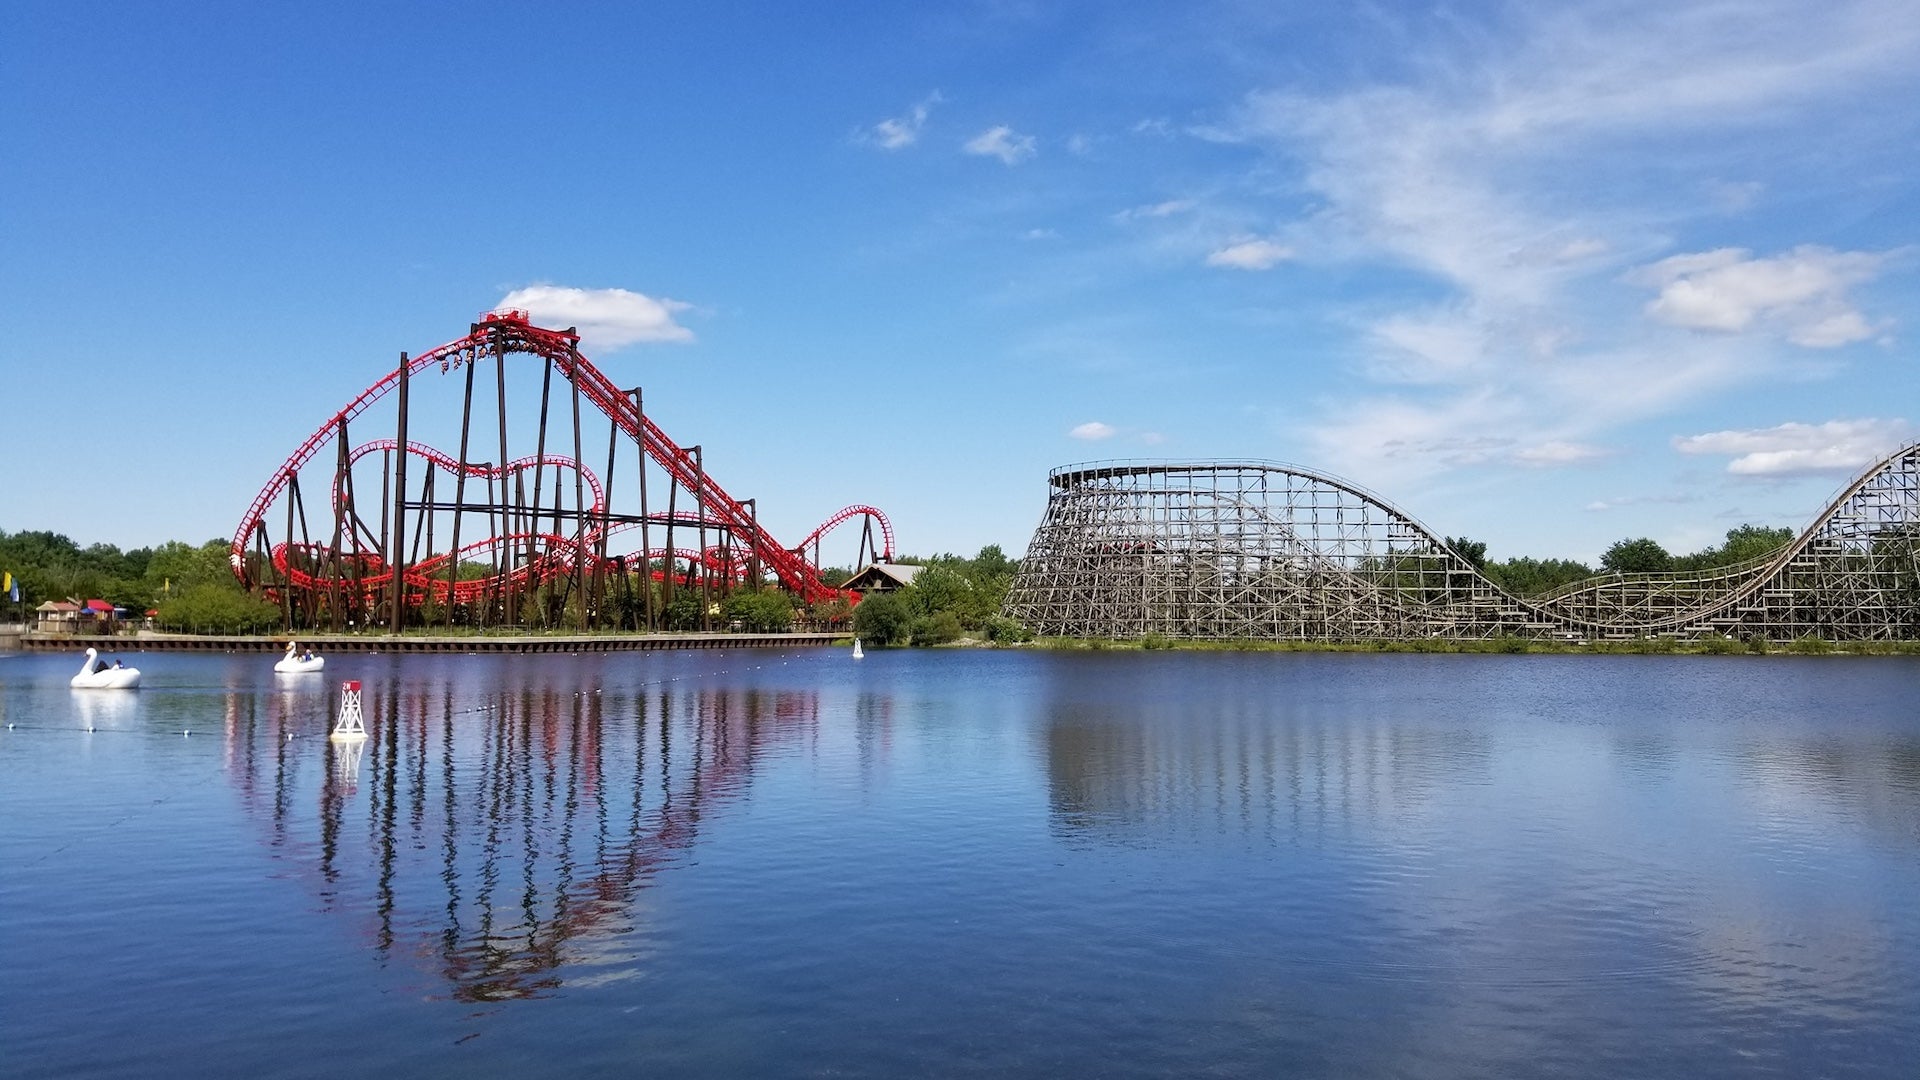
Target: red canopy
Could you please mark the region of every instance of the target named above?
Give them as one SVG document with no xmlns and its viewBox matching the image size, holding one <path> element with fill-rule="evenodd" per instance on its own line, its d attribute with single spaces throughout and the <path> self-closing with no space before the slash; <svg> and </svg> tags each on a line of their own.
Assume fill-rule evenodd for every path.
<svg viewBox="0 0 1920 1080">
<path fill-rule="evenodd" d="M 114 610 L 114 604 L 100 599 L 90 599 L 84 605 L 85 609 L 91 612 L 110 612 Z"/>
</svg>

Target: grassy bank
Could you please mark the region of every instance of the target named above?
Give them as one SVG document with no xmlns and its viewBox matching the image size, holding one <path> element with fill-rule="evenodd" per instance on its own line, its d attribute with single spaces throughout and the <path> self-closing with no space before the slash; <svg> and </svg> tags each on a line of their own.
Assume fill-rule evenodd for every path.
<svg viewBox="0 0 1920 1080">
<path fill-rule="evenodd" d="M 1309 652 L 1474 654 L 1779 655 L 1920 655 L 1920 641 L 1831 641 L 1812 636 L 1784 643 L 1711 637 L 1687 640 L 1660 637 L 1586 641 L 1541 640 L 1511 637 L 1471 640 L 1424 639 L 1339 642 L 1244 640 L 1182 640 L 1150 635 L 1136 640 L 1053 638 L 1039 638 L 1025 647 L 1065 651 L 1148 651 Z"/>
</svg>

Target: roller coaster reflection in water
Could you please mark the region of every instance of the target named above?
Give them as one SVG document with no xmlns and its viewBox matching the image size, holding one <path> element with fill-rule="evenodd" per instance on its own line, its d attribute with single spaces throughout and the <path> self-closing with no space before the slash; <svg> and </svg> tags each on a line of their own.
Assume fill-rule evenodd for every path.
<svg viewBox="0 0 1920 1080">
<path fill-rule="evenodd" d="M 1920 640 L 1920 443 L 1892 454 L 1850 483 L 1790 545 L 1750 562 L 1700 572 L 1601 576 L 1528 598 L 1506 593 L 1420 522 L 1357 485 L 1296 467 L 1272 462 L 1108 462 L 1064 467 L 1051 473 L 1049 502 L 1008 597 L 1007 612 L 1039 634 L 1090 637 L 1350 641 L 1388 639 L 1727 637 L 1781 642 L 1812 636 L 1835 640 Z"/>
<path fill-rule="evenodd" d="M 848 505 L 793 548 L 778 543 L 761 525 L 755 500 L 735 500 L 706 471 L 702 448 L 676 445 L 644 412 L 641 390 L 622 391 L 580 354 L 578 334 L 534 327 L 523 312 L 488 312 L 464 337 L 401 363 L 308 436 L 255 497 L 232 535 L 231 564 L 242 583 L 283 608 L 289 625 L 342 627 L 430 621 L 651 628 L 661 626 L 676 589 L 698 594 L 702 624 L 710 621 L 719 597 L 741 586 L 775 583 L 809 605 L 843 595 L 820 572 L 822 537 L 856 518 L 862 527 L 854 565 L 893 558 L 893 536 L 887 517 L 872 506 Z M 465 375 L 457 423 L 409 408 L 409 382 L 432 366 Z M 353 443 L 348 429 L 377 399 L 398 390 L 396 437 Z M 509 391 L 508 357 L 527 356 L 539 360 L 538 413 L 528 414 L 534 387 Z M 493 378 L 476 411 L 476 373 L 488 360 Z M 586 454 L 605 446 L 605 472 L 596 476 Z M 434 437 L 459 445 L 455 454 L 432 447 Z M 583 403 L 605 421 L 583 422 Z M 613 510 L 616 487 L 628 509 Z M 310 521 L 309 510 L 325 507 L 321 521 Z M 517 364 L 515 383 L 532 377 Z"/>
<path fill-rule="evenodd" d="M 242 694 L 228 701 L 228 771 L 264 838 L 321 899 L 323 910 L 358 922 L 379 953 L 424 963 L 456 1001 L 498 1001 L 549 995 L 569 976 L 589 980 L 628 948 L 618 943 L 644 915 L 642 896 L 655 878 L 691 857 L 707 823 L 747 796 L 761 758 L 818 739 L 820 700 L 813 692 L 658 687 L 579 695 L 536 684 L 501 687 L 476 699 L 452 686 L 387 684 L 371 688 L 370 709 L 377 717 L 372 738 L 327 742 L 323 757 L 304 751 L 287 737 L 307 732 L 303 698 L 283 691 L 256 713 Z"/>
</svg>

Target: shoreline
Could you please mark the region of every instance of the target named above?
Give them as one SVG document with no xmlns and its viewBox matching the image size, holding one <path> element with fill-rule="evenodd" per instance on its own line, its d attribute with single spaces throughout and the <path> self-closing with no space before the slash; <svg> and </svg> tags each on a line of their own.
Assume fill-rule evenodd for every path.
<svg viewBox="0 0 1920 1080">
<path fill-rule="evenodd" d="M 1377 639 L 1349 642 L 1251 639 L 1177 639 L 1150 635 L 1141 639 L 1048 637 L 1018 642 L 999 642 L 971 637 L 929 646 L 867 646 L 871 649 L 995 649 L 1067 652 L 1256 652 L 1467 655 L 1868 656 L 1920 656 L 1920 640 L 1846 641 L 1806 637 L 1792 642 L 1745 641 L 1721 638 L 1688 639 L 1652 638 L 1571 641 L 1517 638 L 1467 639 Z M 855 635 L 846 632 L 746 633 L 661 633 L 647 634 L 425 634 L 295 634 L 292 639 L 320 653 L 478 653 L 521 654 L 789 647 L 826 648 L 851 646 Z M 104 637 L 28 634 L 0 634 L 0 650 L 39 653 L 79 652 L 91 646 L 103 652 L 180 651 L 277 653 L 283 650 L 290 635 L 197 635 L 152 632 Z"/>
<path fill-rule="evenodd" d="M 824 647 L 851 640 L 851 636 L 832 633 L 803 633 L 511 634 L 346 634 L 200 635 L 145 632 L 135 635 L 91 636 L 28 634 L 0 636 L 0 648 L 36 653 L 82 651 L 91 647 L 106 653 L 154 651 L 182 651 L 279 653 L 290 639 L 321 653 L 566 653 L 748 648 Z"/>
<path fill-rule="evenodd" d="M 1460 640 L 1438 639 L 1375 639 L 1348 642 L 1247 639 L 1216 640 L 1159 638 L 1123 639 L 1049 637 L 1019 642 L 997 642 L 970 637 L 931 646 L 876 646 L 869 643 L 868 648 L 997 649 L 1072 652 L 1260 652 L 1459 655 L 1666 655 L 1753 656 L 1920 656 L 1920 640 L 1852 641 L 1806 638 L 1787 643 L 1717 639 L 1680 640 L 1661 638 L 1584 641 L 1565 641 L 1506 638 Z"/>
</svg>

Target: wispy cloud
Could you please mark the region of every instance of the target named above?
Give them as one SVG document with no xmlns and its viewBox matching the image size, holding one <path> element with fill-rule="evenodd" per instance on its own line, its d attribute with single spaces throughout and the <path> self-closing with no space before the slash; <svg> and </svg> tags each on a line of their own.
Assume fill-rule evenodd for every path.
<svg viewBox="0 0 1920 1080">
<path fill-rule="evenodd" d="M 1771 428 L 1723 431 L 1674 438 L 1673 447 L 1683 454 L 1731 456 L 1727 471 L 1736 475 L 1761 477 L 1821 473 L 1855 473 L 1876 462 L 1910 439 L 1912 432 L 1905 419 L 1881 419 L 1832 420 L 1819 424 L 1789 422 Z"/>
<path fill-rule="evenodd" d="M 1771 260 L 1740 251 L 1711 266 L 1658 260 L 1678 223 L 1723 213 L 1765 189 L 1742 175 L 1754 161 L 1752 136 L 1823 131 L 1858 115 L 1857 103 L 1910 91 L 1920 70 L 1920 27 L 1895 0 L 1835 0 L 1815 11 L 1788 0 L 1712 6 L 1628 0 L 1598 11 L 1574 4 L 1506 8 L 1510 22 L 1462 27 L 1410 69 L 1408 81 L 1367 85 L 1332 94 L 1268 92 L 1251 95 L 1221 135 L 1267 151 L 1318 203 L 1283 232 L 1287 247 L 1415 271 L 1448 291 L 1408 290 L 1418 300 L 1378 307 L 1359 323 L 1366 383 L 1325 399 L 1306 434 L 1331 467 L 1377 482 L 1398 482 L 1460 464 L 1521 463 L 1517 448 L 1489 452 L 1478 440 L 1491 429 L 1525 446 L 1591 445 L 1611 431 L 1746 382 L 1775 376 L 1796 364 L 1780 343 L 1826 348 L 1886 332 L 1850 301 L 1848 290 L 1880 271 L 1885 257 L 1803 246 Z M 1611 183 L 1599 172 L 1628 169 L 1642 154 L 1657 154 L 1673 184 Z M 1653 308 L 1620 285 L 1622 271 L 1649 262 L 1647 284 L 1662 291 Z M 1701 333 L 1697 325 L 1742 321 L 1773 336 Z M 1684 140 L 1685 156 L 1661 152 Z"/>
<path fill-rule="evenodd" d="M 639 342 L 690 342 L 695 338 L 691 330 L 675 322 L 675 315 L 692 307 L 689 303 L 665 298 L 656 298 L 624 289 L 586 289 L 540 283 L 509 292 L 494 308 L 525 310 L 536 324 L 551 327 L 576 326 L 586 352 L 607 352 Z"/>
<path fill-rule="evenodd" d="M 1105 423 L 1098 421 L 1089 421 L 1073 428 L 1068 433 L 1071 438 L 1089 441 L 1100 441 L 1108 439 L 1117 434 L 1117 429 Z"/>
<path fill-rule="evenodd" d="M 1757 181 L 1730 181 L 1719 179 L 1711 179 L 1706 182 L 1705 189 L 1710 200 L 1722 213 L 1735 214 L 1742 213 L 1754 207 L 1760 200 L 1765 191 L 1765 185 Z"/>
<path fill-rule="evenodd" d="M 1009 126 L 1001 125 L 987 129 L 963 144 L 963 152 L 972 155 L 998 158 L 1004 165 L 1013 166 L 1032 158 L 1037 153 L 1036 140 L 1033 136 L 1016 133 Z"/>
<path fill-rule="evenodd" d="M 944 100 L 939 91 L 934 91 L 929 96 L 913 106 L 903 115 L 882 120 L 861 132 L 861 140 L 880 149 L 891 151 L 903 149 L 917 142 L 933 108 Z"/>
<path fill-rule="evenodd" d="M 1266 270 L 1292 257 L 1293 253 L 1290 248 L 1272 239 L 1252 237 L 1241 237 L 1211 252 L 1205 260 L 1208 266 L 1254 271 Z"/>
<path fill-rule="evenodd" d="M 1552 440 L 1516 449 L 1511 456 L 1512 463 L 1530 467 L 1555 467 L 1587 463 L 1608 457 L 1612 452 L 1605 447 L 1559 440 Z"/>
<path fill-rule="evenodd" d="M 1849 288 L 1874 279 L 1886 257 L 1866 252 L 1840 252 L 1809 244 L 1772 258 L 1754 258 L 1746 249 L 1728 248 L 1669 257 L 1627 275 L 1630 282 L 1658 288 L 1658 296 L 1646 305 L 1646 314 L 1662 322 L 1691 329 L 1738 334 L 1758 325 L 1778 329 L 1794 344 L 1827 349 L 1871 338 L 1877 331 L 1847 298 Z"/>
<path fill-rule="evenodd" d="M 1703 499 L 1699 493 L 1684 492 L 1660 495 L 1632 495 L 1590 502 L 1583 508 L 1589 512 L 1604 512 L 1623 507 L 1636 505 L 1659 504 L 1679 505 L 1699 502 Z"/>
<path fill-rule="evenodd" d="M 1155 203 L 1133 207 L 1117 212 L 1114 216 L 1115 221 L 1124 222 L 1142 219 L 1165 218 L 1192 210 L 1196 204 L 1192 199 L 1173 199 Z"/>
</svg>

